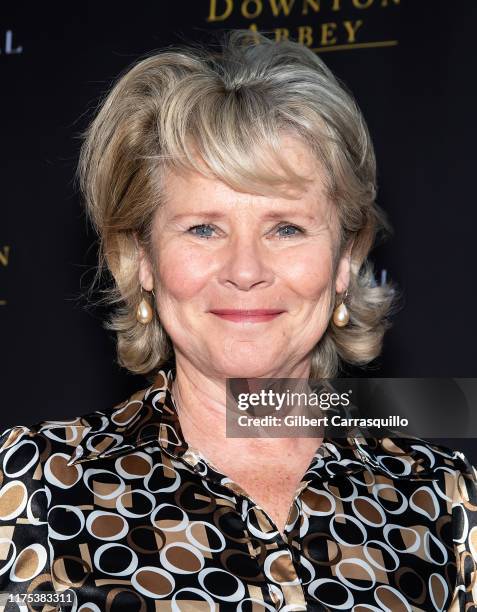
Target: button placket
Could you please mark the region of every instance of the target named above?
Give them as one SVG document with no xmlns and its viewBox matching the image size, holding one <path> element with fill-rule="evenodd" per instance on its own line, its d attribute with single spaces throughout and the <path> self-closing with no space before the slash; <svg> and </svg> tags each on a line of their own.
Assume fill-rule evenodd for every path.
<svg viewBox="0 0 477 612">
<path fill-rule="evenodd" d="M 193 469 L 201 478 L 234 494 L 237 500 L 236 507 L 246 525 L 249 537 L 262 542 L 266 552 L 263 565 L 264 573 L 266 577 L 269 596 L 279 611 L 284 606 L 293 606 L 290 610 L 307 610 L 306 597 L 302 583 L 295 566 L 292 546 L 279 530 L 269 515 L 238 484 L 224 475 L 196 449 L 187 445 L 185 452 L 179 454 L 174 457 Z M 296 503 L 303 491 L 312 480 L 304 477 L 296 489 L 288 514 L 286 525 L 289 525 L 292 514 L 300 506 Z M 258 527 L 255 532 L 248 518 L 248 514 L 252 512 Z M 207 466 L 207 470 L 200 470 L 201 465 Z M 268 567 L 271 573 L 266 576 Z M 280 592 L 281 598 L 276 594 Z"/>
<path fill-rule="evenodd" d="M 236 495 L 237 501 L 237 509 L 240 513 L 250 537 L 263 543 L 266 553 L 263 566 L 265 576 L 268 566 L 272 572 L 267 578 L 267 586 L 271 599 L 279 611 L 284 605 L 294 605 L 295 610 L 306 610 L 306 600 L 302 585 L 293 561 L 293 554 L 290 546 L 266 512 L 236 483 L 231 480 L 221 481 L 220 475 L 213 469 L 204 474 L 197 468 L 203 460 L 208 465 L 201 453 L 192 451 L 189 446 L 188 452 L 179 458 L 191 467 L 202 477 Z M 302 481 L 296 491 L 289 513 L 289 518 L 294 509 L 295 503 L 303 489 L 307 486 L 309 481 Z M 251 512 L 254 516 L 257 527 L 256 532 L 248 517 Z M 277 581 L 273 576 L 279 575 L 284 578 Z M 283 597 L 278 597 L 277 588 Z"/>
<path fill-rule="evenodd" d="M 306 610 L 306 599 L 302 584 L 294 564 L 293 553 L 290 545 L 283 537 L 274 523 L 265 511 L 252 500 L 248 498 L 251 505 L 248 509 L 247 514 L 252 513 L 261 531 L 265 534 L 271 535 L 271 538 L 264 538 L 265 548 L 267 552 L 264 562 L 264 571 L 270 596 L 278 610 L 287 605 L 297 606 L 295 610 Z M 280 593 L 280 598 L 277 593 L 277 589 Z"/>
</svg>

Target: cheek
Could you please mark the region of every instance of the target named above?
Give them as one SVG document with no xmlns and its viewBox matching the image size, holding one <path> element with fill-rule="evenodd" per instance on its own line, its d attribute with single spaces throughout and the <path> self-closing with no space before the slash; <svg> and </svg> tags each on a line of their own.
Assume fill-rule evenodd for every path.
<svg viewBox="0 0 477 612">
<path fill-rule="evenodd" d="M 284 265 L 283 275 L 286 276 L 289 285 L 293 287 L 295 291 L 306 299 L 311 300 L 316 300 L 320 298 L 327 289 L 331 286 L 332 280 L 332 260 L 330 250 L 322 248 L 320 249 L 306 249 L 290 258 Z"/>
<path fill-rule="evenodd" d="M 207 283 L 213 269 L 213 265 L 212 258 L 206 253 L 197 253 L 197 251 L 182 247 L 178 248 L 162 248 L 158 265 L 159 283 L 163 295 L 171 298 L 177 301 L 183 301 L 191 299 L 199 293 Z"/>
</svg>

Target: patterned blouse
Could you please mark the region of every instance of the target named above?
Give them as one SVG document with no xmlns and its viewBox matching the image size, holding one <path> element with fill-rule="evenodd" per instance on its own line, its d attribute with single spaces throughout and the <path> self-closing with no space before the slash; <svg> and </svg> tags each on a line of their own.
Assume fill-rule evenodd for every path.
<svg viewBox="0 0 477 612">
<path fill-rule="evenodd" d="M 159 372 L 153 384 L 113 408 L 59 421 L 47 420 L 31 426 L 18 426 L 5 430 L 0 436 L 0 591 L 18 601 L 6 605 L 5 610 L 69 610 L 73 612 L 166 611 L 196 612 L 231 610 L 239 612 L 313 610 L 389 611 L 477 610 L 477 489 L 475 472 L 462 454 L 415 439 L 326 439 L 317 450 L 295 494 L 283 536 L 267 514 L 245 491 L 184 442 L 171 390 L 175 369 L 167 367 Z M 30 597 L 30 608 L 20 602 Z"/>
</svg>

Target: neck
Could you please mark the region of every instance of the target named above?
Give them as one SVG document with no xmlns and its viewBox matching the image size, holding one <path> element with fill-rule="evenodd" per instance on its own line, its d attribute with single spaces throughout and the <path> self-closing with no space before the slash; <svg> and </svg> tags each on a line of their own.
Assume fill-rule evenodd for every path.
<svg viewBox="0 0 477 612">
<path fill-rule="evenodd" d="M 263 457 L 275 462 L 294 455 L 298 444 L 303 451 L 316 449 L 323 438 L 236 438 L 226 437 L 226 377 L 207 373 L 203 371 L 181 355 L 176 352 L 176 375 L 172 388 L 182 433 L 188 445 L 206 454 L 217 455 L 222 451 L 228 455 L 247 461 L 251 454 L 255 455 L 260 449 L 261 462 Z M 310 361 L 299 364 L 286 372 L 273 372 L 266 378 L 297 378 L 308 379 L 310 370 Z"/>
</svg>

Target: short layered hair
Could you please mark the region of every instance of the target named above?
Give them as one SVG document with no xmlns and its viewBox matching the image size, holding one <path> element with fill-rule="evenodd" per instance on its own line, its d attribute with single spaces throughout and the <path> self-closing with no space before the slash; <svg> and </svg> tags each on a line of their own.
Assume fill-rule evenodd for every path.
<svg viewBox="0 0 477 612">
<path fill-rule="evenodd" d="M 336 209 L 340 232 L 334 259 L 336 264 L 347 246 L 352 244 L 350 282 L 346 299 L 351 321 L 340 329 L 331 322 L 313 350 L 311 378 L 336 376 L 345 363 L 363 366 L 374 360 L 381 352 L 384 335 L 399 295 L 393 282 L 377 284 L 369 254 L 379 235 L 386 236 L 392 229 L 384 211 L 376 203 L 376 163 L 374 149 L 367 125 L 353 95 L 314 52 L 293 40 L 275 41 L 265 35 L 245 30 L 233 30 L 222 34 L 218 45 L 195 43 L 168 46 L 137 61 L 123 72 L 102 99 L 99 108 L 84 134 L 77 171 L 86 209 L 98 235 L 99 260 L 91 291 L 107 272 L 110 281 L 100 290 L 104 297 L 99 301 L 112 306 L 112 313 L 104 326 L 116 333 L 118 363 L 131 372 L 152 378 L 161 366 L 173 357 L 173 343 L 161 324 L 160 311 L 147 326 L 136 321 L 136 310 L 141 297 L 138 243 L 152 256 L 151 230 L 154 214 L 165 200 L 168 171 L 197 171 L 220 180 L 237 190 L 262 195 L 282 195 L 288 189 L 303 189 L 308 179 L 295 173 L 284 158 L 279 141 L 285 133 L 303 141 L 324 170 L 325 192 Z M 332 307 L 340 303 L 341 297 L 335 294 Z"/>
</svg>

